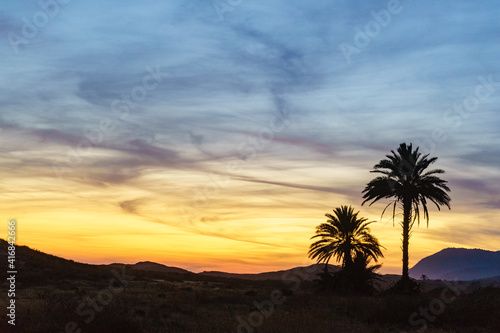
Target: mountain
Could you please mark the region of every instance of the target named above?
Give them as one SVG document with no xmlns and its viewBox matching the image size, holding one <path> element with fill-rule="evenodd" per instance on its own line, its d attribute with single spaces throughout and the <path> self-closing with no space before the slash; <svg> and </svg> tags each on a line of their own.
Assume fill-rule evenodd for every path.
<svg viewBox="0 0 500 333">
<path fill-rule="evenodd" d="M 200 275 L 218 277 L 232 278 L 236 278 L 250 280 L 281 280 L 289 278 L 293 278 L 294 276 L 299 277 L 303 280 L 312 280 L 316 279 L 318 274 L 324 271 L 324 264 L 313 264 L 313 265 L 302 267 L 296 267 L 291 269 L 268 272 L 259 273 L 253 274 L 245 274 L 229 273 L 217 271 L 205 271 L 198 274 Z M 333 273 L 340 269 L 338 266 L 328 265 L 329 272 Z"/>
<path fill-rule="evenodd" d="M 478 249 L 452 248 L 448 248 L 440 251 L 419 261 L 416 265 L 411 268 L 409 272 L 410 276 L 417 279 L 424 275 L 431 279 L 456 280 L 460 280 L 464 281 L 481 279 L 500 276 L 500 251 L 490 251 Z"/>
<path fill-rule="evenodd" d="M 80 263 L 48 254 L 32 249 L 27 246 L 16 246 L 16 267 L 24 273 L 19 275 L 20 281 L 27 284 L 43 284 L 57 280 L 72 279 L 95 280 L 109 277 L 111 271 L 123 268 L 134 271 L 136 275 L 148 278 L 176 278 L 182 280 L 189 279 L 232 278 L 255 281 L 292 279 L 297 278 L 304 280 L 313 280 L 317 278 L 317 274 L 324 270 L 324 264 L 315 264 L 304 267 L 296 267 L 292 269 L 252 274 L 241 274 L 211 271 L 197 274 L 184 269 L 147 261 L 131 264 L 115 263 L 107 265 L 96 265 Z M 7 271 L 7 250 L 8 245 L 5 240 L 0 239 L 0 260 L 0 270 Z M 329 265 L 329 272 L 339 271 L 339 266 Z"/>
<path fill-rule="evenodd" d="M 17 280 L 25 285 L 41 285 L 52 282 L 56 280 L 72 279 L 97 280 L 109 276 L 109 268 L 102 265 L 96 265 L 80 263 L 48 254 L 32 249 L 27 246 L 22 246 L 16 245 L 15 262 L 14 261 L 15 268 L 19 273 L 16 278 Z M 0 238 L 0 269 L 3 273 L 7 271 L 7 254 L 8 243 L 4 240 Z"/>
<path fill-rule="evenodd" d="M 297 277 L 303 280 L 313 280 L 317 278 L 317 274 L 323 272 L 324 264 L 315 264 L 304 267 L 296 267 L 291 269 L 253 274 L 241 274 L 211 271 L 196 274 L 184 269 L 146 261 L 130 265 L 117 263 L 108 265 L 96 265 L 79 263 L 44 253 L 25 246 L 16 246 L 16 267 L 24 273 L 18 275 L 21 282 L 28 284 L 42 284 L 56 280 L 72 279 L 95 280 L 109 277 L 111 270 L 124 268 L 132 270 L 137 277 L 160 279 L 198 280 L 202 279 L 229 278 L 258 281 L 292 279 Z M 424 274 L 430 279 L 463 280 L 475 280 L 500 277 L 500 251 L 495 252 L 477 249 L 448 248 L 423 259 L 410 269 L 410 276 L 418 279 Z M 0 269 L 7 271 L 7 251 L 7 242 L 0 238 L 0 260 Z M 391 276 L 385 275 L 384 280 L 390 284 L 398 279 L 397 275 Z M 339 271 L 339 266 L 329 265 L 329 272 Z M 495 283 L 499 284 L 497 278 Z"/>
<path fill-rule="evenodd" d="M 153 262 L 146 261 L 144 262 L 140 262 L 130 266 L 132 269 L 145 271 L 149 271 L 167 273 L 171 273 L 184 274 L 193 273 L 187 270 L 175 267 L 168 266 L 161 264 Z"/>
</svg>

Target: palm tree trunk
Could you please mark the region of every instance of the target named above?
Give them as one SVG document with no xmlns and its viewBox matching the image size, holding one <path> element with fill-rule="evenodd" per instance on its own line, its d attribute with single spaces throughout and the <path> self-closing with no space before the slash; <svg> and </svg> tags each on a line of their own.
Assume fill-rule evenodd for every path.
<svg viewBox="0 0 500 333">
<path fill-rule="evenodd" d="M 350 269 L 352 265 L 352 259 L 350 250 L 344 253 L 345 262 L 344 263 L 344 268 L 346 269 Z"/>
<path fill-rule="evenodd" d="M 344 266 L 346 269 L 350 269 L 353 261 L 351 253 L 352 247 L 352 243 L 350 238 L 348 238 L 346 244 L 347 242 L 346 247 L 344 253 Z"/>
<path fill-rule="evenodd" d="M 403 208 L 404 212 L 403 221 L 403 244 L 402 248 L 403 252 L 403 257 L 402 282 L 403 290 L 405 293 L 409 292 L 409 242 L 410 232 L 411 210 L 411 200 L 405 199 L 403 201 Z"/>
</svg>

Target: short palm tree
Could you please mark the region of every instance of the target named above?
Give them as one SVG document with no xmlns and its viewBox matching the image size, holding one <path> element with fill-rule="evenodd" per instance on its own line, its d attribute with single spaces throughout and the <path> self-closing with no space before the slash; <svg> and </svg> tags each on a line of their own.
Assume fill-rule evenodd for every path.
<svg viewBox="0 0 500 333">
<path fill-rule="evenodd" d="M 316 227 L 316 234 L 310 239 L 321 238 L 311 244 L 308 254 L 311 259 L 316 259 L 318 263 L 325 262 L 325 274 L 327 271 L 328 263 L 332 257 L 342 264 L 342 268 L 349 269 L 352 265 L 357 254 L 360 253 L 364 255 L 368 258 L 373 258 L 376 262 L 379 256 L 383 257 L 381 250 L 381 246 L 376 237 L 370 234 L 369 224 L 375 221 L 367 222 L 367 218 L 358 217 L 359 212 L 354 213 L 354 209 L 349 206 L 341 206 L 333 210 L 333 214 L 324 214 L 328 219 L 326 223 L 322 223 Z"/>
<path fill-rule="evenodd" d="M 359 293 L 366 294 L 373 294 L 377 289 L 377 287 L 380 287 L 381 276 L 375 272 L 383 265 L 379 264 L 370 266 L 371 258 L 362 253 L 358 253 L 354 259 L 353 264 L 353 273 L 350 279 L 352 284 Z"/>
<path fill-rule="evenodd" d="M 439 210 L 442 205 L 449 207 L 451 199 L 447 193 L 449 189 L 446 181 L 436 176 L 445 172 L 440 169 L 426 171 L 428 167 L 436 161 L 437 157 L 428 158 L 429 154 L 421 156 L 418 146 L 414 151 L 410 142 L 409 146 L 402 142 L 396 152 L 391 151 L 392 155 L 386 155 L 387 159 L 381 160 L 371 172 L 382 174 L 369 182 L 363 191 L 363 204 L 370 200 L 370 205 L 381 199 L 390 198 L 395 199 L 386 208 L 393 204 L 393 220 L 395 215 L 396 202 L 402 204 L 403 210 L 403 219 L 401 223 L 403 230 L 403 266 L 401 284 L 406 293 L 410 285 L 408 272 L 409 260 L 409 240 L 412 227 L 415 221 L 420 222 L 420 205 L 423 210 L 423 215 L 427 222 L 427 227 L 429 222 L 429 214 L 427 204 L 429 200 L 436 205 Z"/>
</svg>

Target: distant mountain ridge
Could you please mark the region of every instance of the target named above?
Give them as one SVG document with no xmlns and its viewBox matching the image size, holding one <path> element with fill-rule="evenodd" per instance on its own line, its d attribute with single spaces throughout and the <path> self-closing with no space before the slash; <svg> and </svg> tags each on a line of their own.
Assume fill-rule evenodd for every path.
<svg viewBox="0 0 500 333">
<path fill-rule="evenodd" d="M 114 263 L 97 265 L 81 263 L 44 253 L 26 246 L 16 246 L 17 265 L 21 267 L 23 266 L 30 269 L 25 269 L 22 276 L 30 279 L 28 280 L 41 282 L 50 280 L 51 276 L 55 276 L 74 279 L 79 277 L 83 278 L 96 279 L 100 277 L 107 276 L 109 269 L 118 269 L 125 268 L 145 272 L 151 272 L 156 276 L 162 276 L 157 274 L 177 274 L 186 278 L 192 278 L 193 276 L 208 277 L 233 278 L 257 281 L 272 280 L 282 280 L 285 278 L 293 279 L 298 277 L 302 280 L 313 280 L 317 278 L 317 274 L 323 272 L 325 267 L 324 264 L 314 264 L 304 267 L 295 267 L 290 269 L 252 274 L 244 274 L 213 271 L 207 271 L 199 273 L 195 273 L 188 270 L 176 267 L 167 266 L 162 264 L 148 261 L 139 262 L 135 264 Z M 0 238 L 0 258 L 4 258 L 0 263 L 0 268 L 7 271 L 7 242 Z M 341 269 L 336 265 L 328 265 L 329 272 L 333 273 Z"/>
<path fill-rule="evenodd" d="M 304 267 L 296 267 L 291 269 L 259 273 L 251 274 L 247 274 L 229 273 L 217 271 L 206 271 L 199 273 L 199 275 L 220 277 L 233 278 L 237 278 L 251 280 L 281 280 L 288 277 L 298 276 L 305 280 L 315 280 L 318 274 L 324 271 L 325 265 L 323 264 L 314 264 Z M 331 274 L 341 269 L 337 266 L 328 264 L 328 269 Z"/>
<path fill-rule="evenodd" d="M 56 277 L 60 279 L 98 279 L 108 277 L 110 270 L 124 268 L 131 269 L 137 272 L 144 272 L 145 276 L 157 279 L 167 276 L 175 276 L 179 279 L 214 278 L 231 278 L 256 281 L 271 280 L 282 280 L 287 277 L 305 280 L 314 280 L 324 269 L 324 264 L 315 264 L 304 267 L 295 267 L 290 269 L 252 274 L 244 274 L 209 271 L 194 273 L 184 269 L 147 261 L 131 264 L 115 263 L 107 265 L 97 265 L 80 263 L 44 253 L 25 246 L 16 246 L 16 264 L 24 273 L 19 277 L 31 283 L 41 284 L 51 281 Z M 447 248 L 423 259 L 410 269 L 410 276 L 419 279 L 424 274 L 430 279 L 460 280 L 465 281 L 486 279 L 496 284 L 500 284 L 500 251 L 490 251 L 478 249 Z M 0 257 L 5 259 L 0 261 L 0 269 L 7 270 L 7 242 L 0 238 Z M 382 276 L 388 286 L 396 282 L 401 276 L 387 274 Z M 329 272 L 339 271 L 339 266 L 329 265 Z"/>
<path fill-rule="evenodd" d="M 169 273 L 175 273 L 180 274 L 193 273 L 189 271 L 181 268 L 168 266 L 161 264 L 153 262 L 147 261 L 143 262 L 139 262 L 135 264 L 130 266 L 132 268 L 137 270 L 150 271 Z"/>
<path fill-rule="evenodd" d="M 419 279 L 422 275 L 426 275 L 429 279 L 460 280 L 464 281 L 482 279 L 498 276 L 500 276 L 500 251 L 491 251 L 479 249 L 451 248 L 446 248 L 436 253 L 421 260 L 409 270 L 410 276 L 414 278 Z"/>
</svg>

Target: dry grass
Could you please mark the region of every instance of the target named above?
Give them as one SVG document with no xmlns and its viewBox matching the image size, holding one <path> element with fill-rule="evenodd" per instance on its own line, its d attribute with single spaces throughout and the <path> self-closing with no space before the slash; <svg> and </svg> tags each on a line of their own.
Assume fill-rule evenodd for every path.
<svg viewBox="0 0 500 333">
<path fill-rule="evenodd" d="M 248 326 L 240 332 L 271 332 L 275 333 L 306 332 L 386 332 L 415 331 L 419 326 L 412 327 L 408 321 L 410 314 L 429 304 L 439 292 L 430 293 L 414 297 L 389 295 L 381 297 L 327 297 L 312 293 L 307 285 L 288 296 L 280 306 L 273 306 L 272 314 L 268 307 L 268 318 L 258 310 L 253 303 L 269 300 L 272 290 L 285 287 L 283 282 L 241 282 L 224 280 L 220 282 L 200 281 L 189 282 L 175 281 L 157 281 L 150 279 L 140 279 L 132 282 L 121 292 L 115 295 L 110 303 L 88 324 L 83 321 L 89 317 L 77 315 L 76 309 L 86 297 L 95 297 L 100 290 L 107 287 L 108 280 L 90 281 L 60 281 L 56 284 L 24 287 L 18 286 L 16 332 L 30 333 L 63 332 L 66 322 L 75 321 L 83 332 L 152 332 L 238 332 L 238 318 L 261 325 Z M 462 295 L 446 307 L 445 311 L 430 324 L 427 332 L 497 332 L 496 328 L 500 327 L 500 289 L 486 288 L 471 294 Z M 8 332 L 5 315 L 2 314 L 1 332 Z M 4 309 L 7 301 L 2 297 L 0 304 Z"/>
</svg>

